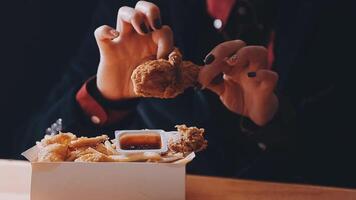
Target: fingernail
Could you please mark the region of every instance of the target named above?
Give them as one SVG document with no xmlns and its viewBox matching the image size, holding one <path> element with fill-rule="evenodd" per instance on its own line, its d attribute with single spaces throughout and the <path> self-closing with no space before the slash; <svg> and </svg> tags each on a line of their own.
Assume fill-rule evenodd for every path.
<svg viewBox="0 0 356 200">
<path fill-rule="evenodd" d="M 110 30 L 110 32 L 113 37 L 114 38 L 115 38 L 119 36 L 119 32 L 113 29 L 114 30 Z"/>
<path fill-rule="evenodd" d="M 228 61 L 229 64 L 235 64 L 235 63 L 237 60 L 237 55 L 236 54 L 232 56 L 231 56 Z"/>
<path fill-rule="evenodd" d="M 250 77 L 251 78 L 256 77 L 256 72 L 249 72 L 247 73 L 248 77 Z"/>
<path fill-rule="evenodd" d="M 209 54 L 204 60 L 204 63 L 207 65 L 212 63 L 215 59 L 215 58 L 213 54 Z"/>
<path fill-rule="evenodd" d="M 223 73 L 221 73 L 217 75 L 211 82 L 211 84 L 212 84 L 216 85 L 221 83 L 222 81 L 223 83 Z"/>
<path fill-rule="evenodd" d="M 160 29 L 162 27 L 161 20 L 162 19 L 158 18 L 154 20 L 154 25 L 156 29 Z"/>
<path fill-rule="evenodd" d="M 140 25 L 140 29 L 142 30 L 142 33 L 143 31 L 146 35 L 149 31 L 145 23 L 143 23 Z"/>
</svg>

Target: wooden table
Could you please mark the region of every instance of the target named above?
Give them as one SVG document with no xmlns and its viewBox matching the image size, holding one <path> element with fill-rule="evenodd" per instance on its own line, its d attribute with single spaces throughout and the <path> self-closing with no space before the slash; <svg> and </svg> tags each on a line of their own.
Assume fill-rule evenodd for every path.
<svg viewBox="0 0 356 200">
<path fill-rule="evenodd" d="M 272 183 L 266 182 L 242 180 L 211 177 L 196 176 L 188 175 L 186 184 L 187 184 L 186 190 L 188 200 L 201 200 L 199 199 L 210 200 L 216 199 L 223 200 L 356 200 L 356 190 L 336 188 L 293 184 Z"/>
<path fill-rule="evenodd" d="M 214 199 L 221 200 L 273 200 L 350 200 L 356 200 L 356 190 L 334 188 L 292 184 L 269 183 L 267 182 L 241 180 L 212 177 L 194 176 L 188 174 L 187 179 L 186 194 L 187 200 L 210 200 Z M 30 173 L 31 171 L 29 162 L 19 161 L 12 161 L 0 160 L 0 200 L 29 200 L 30 182 Z"/>
</svg>

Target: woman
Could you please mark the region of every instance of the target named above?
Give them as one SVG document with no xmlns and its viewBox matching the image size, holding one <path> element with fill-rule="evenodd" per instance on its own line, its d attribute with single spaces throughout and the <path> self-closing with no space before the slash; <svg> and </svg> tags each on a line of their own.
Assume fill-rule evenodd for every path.
<svg viewBox="0 0 356 200">
<path fill-rule="evenodd" d="M 327 183 L 340 184 L 347 183 L 345 174 L 327 168 L 319 168 L 331 158 L 337 160 L 339 156 L 324 158 L 322 154 L 328 151 L 327 146 L 332 142 L 336 143 L 340 152 L 347 153 L 347 149 L 343 149 L 345 141 L 333 136 L 334 126 L 325 115 L 320 115 L 320 111 L 327 107 L 330 113 L 336 113 L 335 104 L 340 105 L 335 97 L 338 86 L 331 66 L 334 61 L 340 60 L 338 54 L 328 57 L 327 63 L 322 57 L 331 54 L 326 50 L 323 38 L 328 38 L 332 31 L 323 32 L 324 24 L 314 25 L 334 5 L 328 2 L 321 6 L 315 2 L 301 2 L 295 1 L 261 4 L 262 1 L 209 1 L 158 1 L 154 4 L 142 1 L 138 2 L 111 1 L 100 4 L 93 27 L 97 28 L 95 32 L 95 39 L 90 36 L 84 45 L 83 50 L 71 69 L 53 93 L 41 116 L 29 131 L 24 141 L 29 145 L 42 137 L 47 126 L 58 118 L 63 118 L 65 130 L 79 134 L 96 135 L 100 132 L 122 129 L 158 128 L 169 130 L 175 125 L 184 123 L 206 128 L 210 148 L 198 155 L 196 160 L 188 166 L 188 172 L 213 175 L 290 180 L 291 172 L 290 149 L 296 141 L 294 131 L 299 129 L 298 136 L 305 148 L 301 153 L 304 163 L 313 163 L 311 168 L 302 168 L 303 175 L 311 180 Z M 153 56 L 160 58 L 166 57 L 174 46 L 180 47 L 186 59 L 203 65 L 200 61 L 204 58 L 205 64 L 199 75 L 199 81 L 205 89 L 201 90 L 190 89 L 175 99 L 165 100 L 146 98 L 137 98 L 131 88 L 130 75 L 134 68 L 148 57 Z M 321 135 L 316 133 L 318 128 L 325 133 L 324 144 L 319 144 L 320 149 L 313 149 Z M 278 74 L 268 69 L 274 57 L 273 68 L 279 72 L 278 95 L 274 91 L 278 78 Z M 298 129 L 294 128 L 294 110 L 298 113 Z M 247 44 L 275 46 L 275 52 L 262 46 L 250 46 Z M 327 47 L 338 48 L 340 44 L 330 41 Z M 319 70 L 323 71 L 322 77 L 316 83 L 312 77 L 320 77 Z M 257 12 L 270 16 L 268 20 Z M 319 34 L 318 40 L 313 40 L 315 34 Z M 260 8 L 259 5 L 264 9 L 256 11 L 253 7 Z M 324 179 L 326 173 L 332 178 Z M 100 57 L 96 50 L 99 46 Z M 325 122 L 329 127 L 321 126 Z"/>
</svg>

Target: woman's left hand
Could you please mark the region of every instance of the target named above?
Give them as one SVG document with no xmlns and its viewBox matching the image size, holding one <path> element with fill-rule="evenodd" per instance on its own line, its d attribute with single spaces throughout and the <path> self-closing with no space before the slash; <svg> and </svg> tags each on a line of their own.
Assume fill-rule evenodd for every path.
<svg viewBox="0 0 356 200">
<path fill-rule="evenodd" d="M 209 53 L 205 60 L 206 65 L 204 66 L 199 75 L 199 82 L 205 87 L 219 95 L 222 102 L 231 111 L 248 117 L 258 125 L 263 126 L 272 119 L 278 108 L 278 99 L 274 92 L 275 87 L 278 80 L 278 74 L 272 71 L 267 69 L 267 50 L 261 46 L 246 46 L 244 42 L 240 40 L 234 40 L 219 44 Z"/>
</svg>

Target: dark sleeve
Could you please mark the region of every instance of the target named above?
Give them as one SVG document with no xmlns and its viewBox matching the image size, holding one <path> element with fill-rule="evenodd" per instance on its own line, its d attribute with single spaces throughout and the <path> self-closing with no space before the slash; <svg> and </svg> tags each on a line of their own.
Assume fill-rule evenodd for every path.
<svg viewBox="0 0 356 200">
<path fill-rule="evenodd" d="M 99 51 L 93 34 L 95 29 L 100 26 L 105 24 L 114 27 L 116 26 L 116 17 L 118 8 L 124 5 L 134 5 L 135 1 L 117 1 L 121 3 L 112 3 L 107 0 L 105 1 L 100 1 L 93 16 L 93 22 L 83 43 L 76 56 L 73 60 L 68 70 L 63 74 L 62 78 L 58 83 L 51 91 L 46 101 L 41 110 L 34 116 L 25 124 L 23 129 L 17 134 L 16 139 L 17 142 L 13 144 L 15 153 L 17 155 L 28 148 L 34 145 L 36 141 L 40 140 L 44 135 L 47 128 L 59 118 L 63 119 L 63 129 L 76 133 L 81 133 L 90 136 L 106 131 L 109 127 L 98 126 L 92 122 L 88 116 L 84 113 L 76 99 L 76 95 L 85 82 L 95 75 L 99 61 Z M 122 126 L 128 123 L 124 122 Z M 50 63 L 47 64 L 50 68 Z"/>
<path fill-rule="evenodd" d="M 244 120 L 241 124 L 242 131 L 246 132 L 248 141 L 252 144 L 257 144 L 256 151 L 278 151 L 293 150 L 295 146 L 296 123 L 296 115 L 295 110 L 288 98 L 280 94 L 276 96 L 278 96 L 279 102 L 279 107 L 277 112 L 274 117 L 269 123 L 262 127 L 258 127 L 245 117 Z"/>
</svg>

